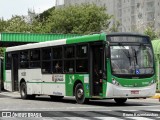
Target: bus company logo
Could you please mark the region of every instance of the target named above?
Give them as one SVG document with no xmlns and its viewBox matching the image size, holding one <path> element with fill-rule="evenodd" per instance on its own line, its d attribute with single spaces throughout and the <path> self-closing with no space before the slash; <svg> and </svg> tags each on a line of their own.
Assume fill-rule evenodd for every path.
<svg viewBox="0 0 160 120">
<path fill-rule="evenodd" d="M 136 83 L 135 82 L 134 87 L 137 87 L 139 85 Z"/>
<path fill-rule="evenodd" d="M 55 82 L 60 81 L 58 82 L 63 82 L 64 81 L 63 76 L 64 75 L 53 75 L 52 77 L 52 81 Z"/>
<path fill-rule="evenodd" d="M 62 93 L 60 92 L 53 92 L 54 95 L 58 95 L 62 96 Z"/>
<path fill-rule="evenodd" d="M 22 76 L 26 76 L 26 72 L 22 72 L 21 75 Z"/>
<path fill-rule="evenodd" d="M 2 117 L 12 117 L 12 116 L 11 112 L 2 112 Z"/>
<path fill-rule="evenodd" d="M 70 75 L 69 78 L 69 84 L 74 84 L 72 83 L 74 79 L 74 75 Z"/>
</svg>

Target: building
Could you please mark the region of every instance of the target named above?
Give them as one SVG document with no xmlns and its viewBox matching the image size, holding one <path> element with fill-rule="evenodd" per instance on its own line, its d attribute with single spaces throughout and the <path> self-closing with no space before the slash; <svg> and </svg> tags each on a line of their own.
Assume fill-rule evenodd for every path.
<svg viewBox="0 0 160 120">
<path fill-rule="evenodd" d="M 157 32 L 160 27 L 160 0 L 64 0 L 64 4 L 65 6 L 77 4 L 86 3 L 93 3 L 98 5 L 99 6 L 103 6 L 107 7 L 107 11 L 106 12 L 111 15 L 114 15 L 115 17 L 120 23 L 119 31 L 130 32 L 138 32 L 143 33 L 145 29 L 148 26 L 152 26 Z"/>
<path fill-rule="evenodd" d="M 98 6 L 103 6 L 107 8 L 107 11 L 106 12 L 110 15 L 115 15 L 116 13 L 114 12 L 116 12 L 114 8 L 117 8 L 115 6 L 116 0 L 64 0 L 64 5 L 67 6 L 77 4 L 88 3 L 92 4 L 93 3 L 97 5 Z M 114 22 L 113 19 L 110 23 L 110 25 L 111 27 Z"/>
</svg>

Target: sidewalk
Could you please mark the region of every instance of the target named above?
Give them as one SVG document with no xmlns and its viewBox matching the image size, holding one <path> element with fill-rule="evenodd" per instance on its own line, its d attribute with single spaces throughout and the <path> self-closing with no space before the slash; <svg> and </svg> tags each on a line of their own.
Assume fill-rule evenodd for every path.
<svg viewBox="0 0 160 120">
<path fill-rule="evenodd" d="M 0 91 L 0 95 L 8 96 L 15 97 L 19 97 L 20 95 L 20 93 L 18 92 L 12 92 L 6 91 L 2 91 L 1 93 Z"/>
</svg>

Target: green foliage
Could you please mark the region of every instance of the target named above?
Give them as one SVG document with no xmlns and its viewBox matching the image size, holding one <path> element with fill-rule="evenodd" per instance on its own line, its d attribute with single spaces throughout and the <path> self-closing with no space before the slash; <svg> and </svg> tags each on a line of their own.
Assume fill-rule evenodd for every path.
<svg viewBox="0 0 160 120">
<path fill-rule="evenodd" d="M 9 20 L 7 21 L 7 25 L 8 24 L 4 31 L 5 32 L 30 32 L 30 25 L 26 23 L 25 18 L 22 16 L 14 16 Z"/>
<path fill-rule="evenodd" d="M 87 34 L 93 32 L 100 32 L 102 28 L 108 25 L 109 21 L 112 18 L 104 11 L 107 10 L 103 7 L 97 7 L 96 5 L 92 4 L 81 4 L 83 5 L 78 5 L 61 8 L 56 9 L 52 11 L 47 21 L 47 26 L 46 24 L 47 30 L 46 28 L 47 32 L 58 33 L 72 33 L 83 34 Z"/>
<path fill-rule="evenodd" d="M 157 38 L 158 38 L 158 36 L 154 29 L 152 28 L 154 27 L 147 27 L 144 33 L 144 34 L 149 36 L 151 40 L 153 40 Z"/>
<path fill-rule="evenodd" d="M 113 17 L 114 22 L 112 26 L 109 30 L 111 32 L 118 32 L 118 29 L 120 25 L 121 25 L 119 21 L 114 18 Z"/>
<path fill-rule="evenodd" d="M 51 17 L 51 12 L 55 10 L 55 7 L 53 7 L 47 10 L 42 13 L 40 13 L 37 17 L 36 15 L 36 19 L 42 22 L 46 21 L 47 20 L 50 15 Z"/>
<path fill-rule="evenodd" d="M 43 22 L 39 22 L 38 20 L 34 19 L 32 22 L 32 24 L 30 24 L 30 33 L 45 33 L 45 28 L 44 30 Z"/>
<path fill-rule="evenodd" d="M 12 18 L 6 21 L 2 19 L 0 19 L 0 32 L 15 32 L 34 33 L 62 33 L 87 34 L 95 32 L 101 32 L 102 30 L 106 31 L 109 27 L 110 21 L 113 16 L 106 14 L 106 8 L 104 7 L 99 7 L 94 4 L 84 4 L 80 5 L 77 5 L 60 8 L 57 8 L 53 7 L 50 9 L 38 15 L 35 14 L 34 17 L 32 15 L 27 18 L 23 16 L 12 16 Z M 3 55 L 3 48 L 0 48 L 0 55 Z M 117 26 L 113 26 L 113 29 L 110 31 L 116 31 Z"/>
<path fill-rule="evenodd" d="M 3 57 L 4 55 L 4 48 L 0 47 L 0 57 Z"/>
<path fill-rule="evenodd" d="M 23 16 L 14 16 L 10 19 L 8 21 L 4 21 L 2 18 L 0 21 L 0 32 L 15 32 L 44 33 L 68 33 L 87 34 L 93 32 L 101 32 L 99 31 L 108 29 L 109 24 L 112 17 L 111 15 L 106 14 L 106 8 L 104 7 L 99 7 L 94 4 L 83 4 L 81 5 L 77 5 L 60 8 L 55 9 L 55 7 L 52 8 L 38 15 L 30 20 L 27 20 L 27 18 Z M 113 26 L 112 30 L 110 31 L 116 31 L 117 26 Z"/>
<path fill-rule="evenodd" d="M 3 20 L 3 19 L 4 18 L 0 19 L 0 32 L 6 31 L 5 30 L 7 26 L 7 21 Z"/>
</svg>

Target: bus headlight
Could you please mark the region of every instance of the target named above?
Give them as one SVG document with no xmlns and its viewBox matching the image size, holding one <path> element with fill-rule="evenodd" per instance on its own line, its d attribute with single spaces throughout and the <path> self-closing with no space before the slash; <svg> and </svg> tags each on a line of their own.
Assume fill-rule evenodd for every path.
<svg viewBox="0 0 160 120">
<path fill-rule="evenodd" d="M 118 86 L 122 86 L 118 83 L 120 82 L 117 82 L 113 77 L 112 82 L 112 84 Z"/>
</svg>

